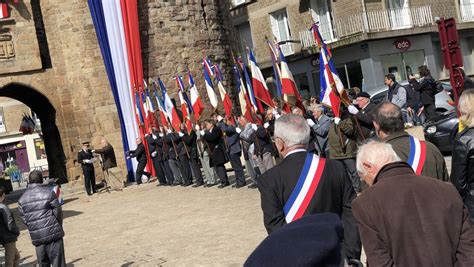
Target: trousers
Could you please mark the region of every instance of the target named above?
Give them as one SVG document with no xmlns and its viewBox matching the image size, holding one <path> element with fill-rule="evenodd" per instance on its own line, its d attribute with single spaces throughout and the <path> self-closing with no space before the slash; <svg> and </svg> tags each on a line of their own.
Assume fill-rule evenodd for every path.
<svg viewBox="0 0 474 267">
<path fill-rule="evenodd" d="M 20 256 L 19 252 L 16 247 L 16 242 L 12 242 L 10 243 L 4 244 L 5 252 L 5 266 L 11 267 L 10 266 L 14 267 L 18 267 L 20 262 Z"/>
<path fill-rule="evenodd" d="M 203 178 L 199 164 L 198 158 L 193 158 L 190 160 L 190 164 L 192 172 L 193 175 L 196 183 L 198 184 L 202 184 L 203 182 Z"/>
<path fill-rule="evenodd" d="M 256 161 L 260 170 L 261 174 L 265 173 L 265 172 L 274 167 L 273 158 L 270 152 L 267 152 L 263 154 L 262 157 L 258 156 L 257 155 Z"/>
<path fill-rule="evenodd" d="M 94 168 L 83 168 L 84 180 L 85 187 L 87 194 L 97 193 L 96 192 L 95 185 L 96 185 Z"/>
<path fill-rule="evenodd" d="M 66 265 L 64 248 L 63 239 L 62 239 L 46 244 L 40 245 L 35 247 L 37 258 L 38 266 L 45 267 L 53 266 L 54 267 L 65 267 Z"/>
<path fill-rule="evenodd" d="M 223 165 L 225 164 L 222 164 L 215 167 L 215 171 L 220 180 L 221 184 L 228 184 L 229 182 L 225 166 Z"/>
<path fill-rule="evenodd" d="M 188 159 L 186 155 L 180 155 L 179 158 L 179 166 L 180 168 L 183 181 L 184 184 L 188 184 L 192 183 L 192 177 L 189 159 Z"/>
<path fill-rule="evenodd" d="M 206 180 L 206 183 L 209 184 L 214 184 L 216 183 L 216 179 L 215 174 L 213 168 L 210 167 L 210 162 L 209 153 L 208 155 L 207 151 L 204 151 L 201 158 L 200 158 Z"/>
<path fill-rule="evenodd" d="M 182 180 L 182 175 L 180 170 L 179 163 L 176 159 L 169 159 L 168 162 L 170 168 L 172 172 L 173 176 L 174 179 L 173 179 L 175 183 L 181 184 L 183 179 Z"/>
<path fill-rule="evenodd" d="M 161 161 L 160 161 L 163 167 L 166 179 L 168 184 L 172 184 L 174 181 L 173 173 L 172 172 L 169 165 L 168 160 L 163 160 Z"/>
<path fill-rule="evenodd" d="M 162 184 L 166 184 L 166 179 L 163 166 L 159 159 L 157 157 L 153 157 L 155 158 L 152 158 L 153 166 L 159 183 Z"/>
<path fill-rule="evenodd" d="M 147 161 L 145 160 L 143 161 L 139 161 L 138 164 L 136 171 L 136 177 L 135 177 L 137 185 L 142 183 L 142 176 L 145 175 L 149 178 L 150 178 L 151 174 L 145 171 L 145 168 L 147 164 Z"/>
<path fill-rule="evenodd" d="M 245 180 L 245 175 L 243 170 L 243 166 L 242 166 L 240 153 L 229 154 L 229 158 L 232 168 L 234 169 L 236 180 L 236 184 L 239 185 L 243 185 L 246 183 Z"/>
</svg>

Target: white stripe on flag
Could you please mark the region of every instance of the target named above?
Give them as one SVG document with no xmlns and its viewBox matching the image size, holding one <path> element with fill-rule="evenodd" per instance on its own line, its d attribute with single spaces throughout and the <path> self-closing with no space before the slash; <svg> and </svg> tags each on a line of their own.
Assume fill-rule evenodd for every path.
<svg viewBox="0 0 474 267">
<path fill-rule="evenodd" d="M 412 164 L 412 168 L 416 173 L 419 163 L 420 163 L 421 151 L 421 146 L 420 142 L 417 138 L 413 138 L 415 146 L 415 150 L 414 159 Z"/>
<path fill-rule="evenodd" d="M 299 193 L 292 206 L 288 212 L 285 219 L 287 223 L 288 223 L 292 222 L 294 217 L 301 206 L 302 203 L 304 199 L 308 192 L 313 180 L 318 167 L 319 159 L 320 158 L 315 155 L 313 155 L 313 159 L 312 160 L 311 165 L 304 183 Z"/>
</svg>

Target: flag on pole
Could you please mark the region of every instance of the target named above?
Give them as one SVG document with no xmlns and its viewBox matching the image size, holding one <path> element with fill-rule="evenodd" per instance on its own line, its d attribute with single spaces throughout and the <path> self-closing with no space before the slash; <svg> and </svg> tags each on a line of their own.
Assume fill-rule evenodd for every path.
<svg viewBox="0 0 474 267">
<path fill-rule="evenodd" d="M 281 71 L 278 65 L 278 55 L 276 50 L 272 43 L 267 39 L 266 40 L 267 44 L 269 48 L 272 62 L 272 64 L 274 75 L 276 87 L 277 97 L 281 97 L 283 93 L 282 90 L 282 80 Z"/>
<path fill-rule="evenodd" d="M 240 66 L 241 64 L 244 75 L 246 85 L 247 93 L 249 99 L 251 104 L 254 111 L 257 111 L 258 109 L 257 103 L 253 89 L 252 85 L 252 81 L 249 74 L 247 70 L 247 67 L 243 61 L 241 57 L 238 59 Z"/>
<path fill-rule="evenodd" d="M 258 102 L 262 102 L 270 107 L 274 107 L 272 99 L 267 86 L 265 80 L 261 71 L 257 64 L 255 57 L 252 51 L 249 51 L 249 55 L 250 67 L 252 75 L 252 84 L 255 96 L 258 101 L 257 102 L 258 109 L 262 114 L 264 111 L 263 106 Z"/>
<path fill-rule="evenodd" d="M 135 100 L 136 104 L 135 106 L 137 117 L 137 121 L 138 121 L 140 126 L 144 125 L 144 117 L 142 111 L 142 109 L 140 107 L 140 93 L 137 91 L 135 91 Z"/>
<path fill-rule="evenodd" d="M 0 19 L 8 18 L 9 17 L 8 8 L 8 4 L 6 3 L 0 3 Z"/>
<path fill-rule="evenodd" d="M 157 110 L 157 108 L 153 102 L 150 95 L 150 91 L 148 87 L 146 89 L 146 101 L 150 111 L 149 112 L 148 119 L 149 117 L 149 125 L 152 127 L 158 127 L 158 123 L 156 118 L 155 113 Z"/>
<path fill-rule="evenodd" d="M 157 82 L 154 80 L 153 79 L 154 94 L 156 102 L 157 102 L 158 108 L 160 115 L 160 120 L 163 126 L 168 126 L 168 122 L 167 120 L 166 113 L 164 110 L 164 104 L 161 98 L 158 93 L 158 90 L 156 86 Z"/>
<path fill-rule="evenodd" d="M 231 124 L 235 124 L 235 122 L 233 118 L 232 109 L 232 102 L 229 95 L 223 85 L 223 77 L 217 65 L 215 65 L 214 68 L 217 84 L 218 88 L 223 104 L 227 119 Z"/>
<path fill-rule="evenodd" d="M 289 106 L 288 104 L 289 96 L 296 97 L 295 105 L 300 108 L 304 111 L 305 110 L 304 106 L 302 102 L 302 98 L 299 92 L 295 81 L 291 71 L 288 65 L 288 63 L 282 51 L 278 47 L 280 57 L 281 65 L 281 73 L 282 89 L 286 110 L 288 113 Z"/>
<path fill-rule="evenodd" d="M 250 122 L 254 123 L 254 120 L 252 116 L 251 107 L 250 101 L 246 92 L 245 86 L 242 79 L 238 65 L 236 63 L 233 68 L 234 75 L 236 80 L 236 85 L 239 97 L 240 107 L 242 116 L 243 116 Z"/>
<path fill-rule="evenodd" d="M 194 114 L 196 121 L 198 121 L 204 109 L 204 105 L 203 104 L 193 77 L 190 71 L 188 71 L 188 80 L 190 88 L 190 95 L 192 107 L 193 108 Z"/>
<path fill-rule="evenodd" d="M 340 117 L 340 107 L 341 101 L 349 105 L 350 101 L 349 100 L 343 84 L 338 75 L 333 63 L 331 59 L 331 53 L 327 46 L 324 42 L 319 31 L 318 25 L 314 23 L 311 29 L 314 37 L 317 44 L 320 49 L 320 68 L 321 96 L 320 94 L 321 103 L 328 106 L 332 108 L 333 112 L 336 117 Z"/>
<path fill-rule="evenodd" d="M 179 117 L 170 98 L 168 94 L 165 86 L 161 80 L 162 79 L 158 78 L 158 83 L 162 91 L 163 104 L 164 104 L 163 108 L 166 115 L 171 125 L 175 130 L 177 132 L 181 131 L 180 130 L 180 126 L 181 122 Z"/>
<path fill-rule="evenodd" d="M 206 89 L 210 102 L 214 109 L 217 109 L 218 103 L 218 99 L 214 89 L 211 77 L 213 77 L 204 63 L 204 69 L 203 74 L 204 72 L 204 77 Z"/>
<path fill-rule="evenodd" d="M 178 75 L 174 77 L 178 86 L 178 94 L 180 99 L 181 109 L 183 119 L 185 123 L 189 134 L 192 130 L 191 113 L 193 113 L 193 111 L 191 103 L 184 90 L 184 84 L 181 76 Z"/>
</svg>

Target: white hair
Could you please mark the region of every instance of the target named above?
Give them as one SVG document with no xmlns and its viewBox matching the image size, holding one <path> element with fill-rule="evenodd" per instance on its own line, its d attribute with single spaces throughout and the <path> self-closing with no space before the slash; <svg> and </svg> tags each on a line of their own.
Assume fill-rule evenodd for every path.
<svg viewBox="0 0 474 267">
<path fill-rule="evenodd" d="M 277 119 L 275 123 L 275 129 L 274 136 L 282 139 L 285 143 L 289 147 L 297 145 L 306 145 L 309 143 L 310 135 L 310 129 L 308 124 L 306 120 L 301 116 L 291 114 L 287 114 Z"/>
<path fill-rule="evenodd" d="M 320 112 L 324 113 L 324 109 L 323 105 L 319 104 L 315 104 L 310 106 L 310 110 L 314 112 L 320 111 Z"/>
<path fill-rule="evenodd" d="M 398 162 L 396 161 L 401 161 L 397 154 L 393 149 L 392 145 L 388 143 L 377 141 L 372 140 L 365 144 L 359 147 L 357 155 L 357 160 L 356 164 L 357 170 L 361 175 L 366 175 L 366 172 L 363 166 L 364 163 L 369 163 L 376 166 L 381 167 L 389 163 Z"/>
</svg>

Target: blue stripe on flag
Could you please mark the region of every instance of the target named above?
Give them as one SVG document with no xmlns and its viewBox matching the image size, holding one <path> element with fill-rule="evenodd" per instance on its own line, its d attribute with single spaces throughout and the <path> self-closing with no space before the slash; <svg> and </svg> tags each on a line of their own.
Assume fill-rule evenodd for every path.
<svg viewBox="0 0 474 267">
<path fill-rule="evenodd" d="M 290 196 L 286 203 L 285 202 L 284 211 L 285 215 L 288 214 L 289 210 L 290 210 L 299 194 L 306 179 L 312 163 L 313 159 L 313 154 L 308 152 L 303 169 L 298 179 L 297 183 Z"/>
</svg>

